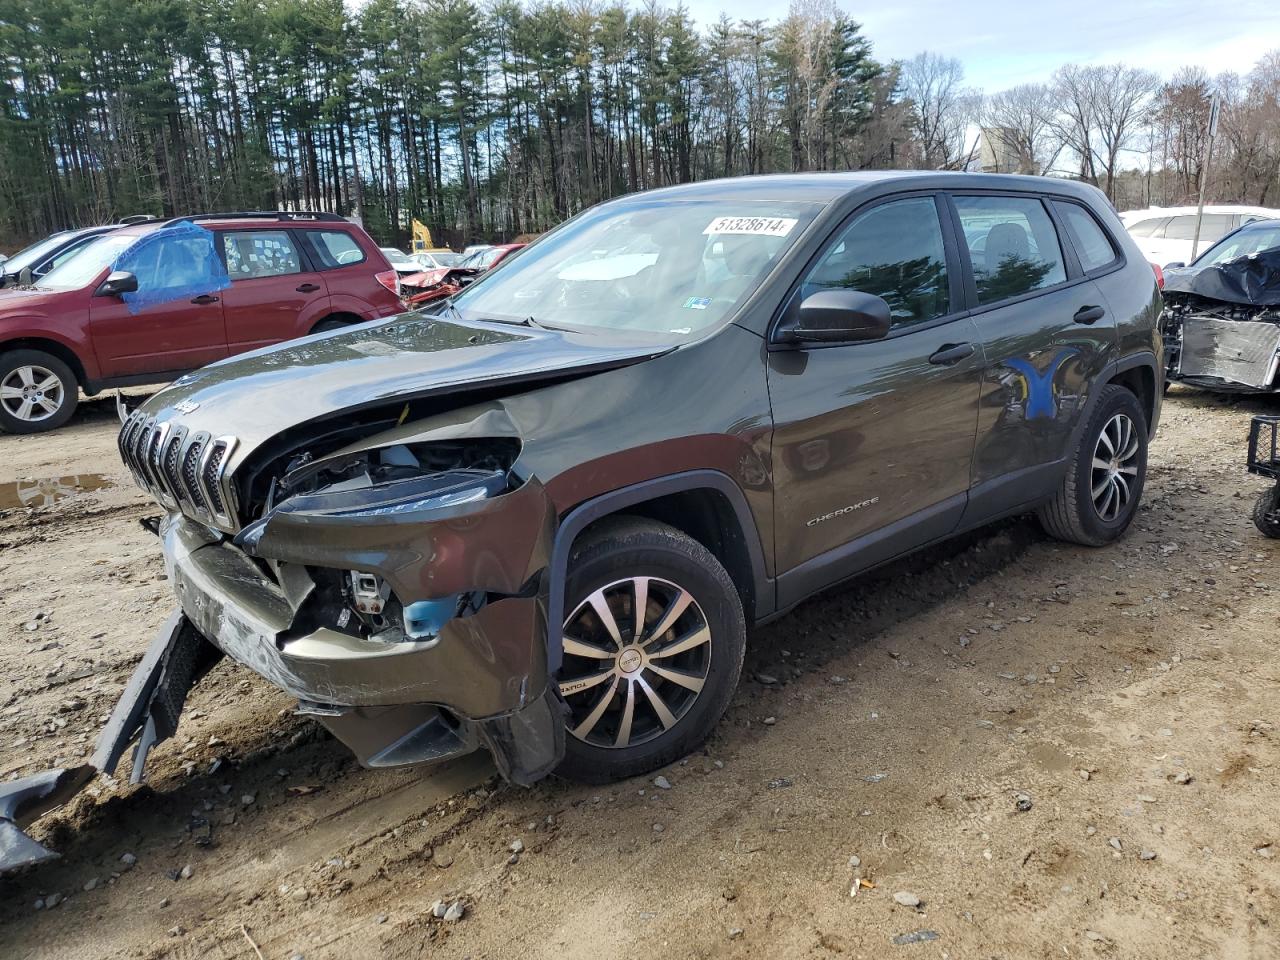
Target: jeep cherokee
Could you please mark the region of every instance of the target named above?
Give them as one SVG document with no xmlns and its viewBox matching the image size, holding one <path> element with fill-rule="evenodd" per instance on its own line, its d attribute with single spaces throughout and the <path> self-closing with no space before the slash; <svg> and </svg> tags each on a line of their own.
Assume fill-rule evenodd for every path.
<svg viewBox="0 0 1280 960">
<path fill-rule="evenodd" d="M 135 480 L 167 510 L 157 527 L 180 606 L 138 670 L 136 688 L 107 727 L 99 759 L 110 764 L 140 728 L 146 745 L 170 732 L 182 694 L 207 663 L 224 653 L 289 693 L 372 768 L 438 761 L 485 745 L 506 777 L 525 784 L 554 770 L 589 781 L 629 776 L 667 764 L 699 745 L 725 710 L 739 677 L 748 628 L 777 616 L 824 588 L 927 545 L 1007 515 L 1035 511 L 1050 536 L 1096 547 L 1122 536 L 1137 510 L 1160 405 L 1163 368 L 1155 277 L 1099 191 L 1076 183 L 1041 178 L 889 172 L 769 176 L 696 183 L 630 196 L 586 210 L 450 300 L 370 327 L 329 333 L 217 363 L 181 379 L 128 416 L 118 443 Z"/>
</svg>

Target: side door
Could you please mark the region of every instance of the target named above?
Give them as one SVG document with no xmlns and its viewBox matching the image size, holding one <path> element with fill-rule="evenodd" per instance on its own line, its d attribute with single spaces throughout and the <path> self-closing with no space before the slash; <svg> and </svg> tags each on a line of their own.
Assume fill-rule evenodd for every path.
<svg viewBox="0 0 1280 960">
<path fill-rule="evenodd" d="M 323 276 L 315 270 L 293 231 L 286 229 L 268 229 L 224 230 L 217 233 L 220 250 L 224 256 L 231 285 L 223 294 L 229 351 L 232 355 L 305 335 L 330 312 L 328 291 Z"/>
<path fill-rule="evenodd" d="M 834 234 L 786 299 L 783 314 L 819 290 L 850 289 L 880 296 L 890 305 L 891 325 L 888 337 L 874 341 L 796 346 L 773 343 L 768 348 L 768 383 L 775 425 L 772 454 L 775 489 L 775 550 L 780 606 L 790 605 L 819 588 L 955 530 L 963 511 L 970 479 L 983 359 L 976 328 L 965 312 L 955 247 L 935 195 L 917 194 L 886 198 L 854 213 Z"/>
<path fill-rule="evenodd" d="M 1044 198 L 1034 195 L 992 194 L 952 195 L 951 199 L 964 266 L 967 294 L 986 357 L 981 394 L 971 496 L 966 523 L 1008 511 L 1054 491 L 1073 448 L 1073 435 L 1101 373 L 1118 349 L 1115 315 L 1097 284 L 1082 269 L 1073 249 L 1060 235 L 1061 223 Z"/>
<path fill-rule="evenodd" d="M 217 289 L 217 283 L 207 274 L 212 254 L 208 236 L 200 237 L 164 236 L 137 245 L 136 249 L 124 252 L 113 268 L 133 273 L 138 281 L 137 298 L 93 295 L 90 299 L 90 332 L 104 379 L 130 378 L 187 371 L 226 357 L 227 349 L 220 292 L 196 292 Z M 106 278 L 105 271 L 95 283 Z"/>
<path fill-rule="evenodd" d="M 370 320 L 400 313 L 405 309 L 396 293 L 397 276 L 366 234 L 351 226 L 339 229 L 327 226 L 312 226 L 297 231 L 315 268 L 323 272 L 323 278 L 328 290 L 332 314 Z"/>
</svg>

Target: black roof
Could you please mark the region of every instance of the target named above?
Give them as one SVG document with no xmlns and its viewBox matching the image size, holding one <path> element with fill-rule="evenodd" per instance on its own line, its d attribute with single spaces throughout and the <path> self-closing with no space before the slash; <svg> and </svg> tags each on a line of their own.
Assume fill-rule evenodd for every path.
<svg viewBox="0 0 1280 960">
<path fill-rule="evenodd" d="M 910 170 L 876 170 L 756 175 L 703 181 L 660 188 L 644 192 L 644 198 L 682 200 L 723 199 L 770 201 L 787 200 L 828 203 L 847 195 L 892 182 L 901 184 L 904 189 L 942 189 L 1017 190 L 1042 192 L 1095 200 L 1102 195 L 1096 188 L 1079 182 L 1059 178 L 1018 175 Z"/>
</svg>

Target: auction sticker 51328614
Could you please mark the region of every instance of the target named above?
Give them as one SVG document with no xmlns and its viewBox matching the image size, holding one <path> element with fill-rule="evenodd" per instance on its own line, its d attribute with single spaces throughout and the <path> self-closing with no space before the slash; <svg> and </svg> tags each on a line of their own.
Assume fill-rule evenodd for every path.
<svg viewBox="0 0 1280 960">
<path fill-rule="evenodd" d="M 703 231 L 703 235 L 728 234 L 786 237 L 799 221 L 793 218 L 769 217 L 742 217 L 717 217 Z"/>
</svg>

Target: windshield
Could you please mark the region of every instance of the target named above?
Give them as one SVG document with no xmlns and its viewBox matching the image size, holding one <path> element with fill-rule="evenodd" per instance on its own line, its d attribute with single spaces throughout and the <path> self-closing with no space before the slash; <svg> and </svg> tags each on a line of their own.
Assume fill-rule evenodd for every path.
<svg viewBox="0 0 1280 960">
<path fill-rule="evenodd" d="M 465 318 L 687 336 L 718 324 L 757 287 L 820 209 L 818 204 L 791 202 L 751 202 L 736 200 L 677 201 L 640 199 L 596 208 L 570 222 L 455 297 L 454 304 Z"/>
<path fill-rule="evenodd" d="M 68 240 L 69 236 L 68 232 L 60 232 L 27 247 L 20 251 L 4 262 L 3 267 L 4 273 L 19 274 L 24 268 L 32 266 L 39 262 L 49 253 Z"/>
<path fill-rule="evenodd" d="M 1195 261 L 1196 266 L 1209 266 L 1216 265 L 1271 249 L 1280 248 L 1280 221 L 1254 224 L 1226 237 Z"/>
<path fill-rule="evenodd" d="M 34 285 L 37 289 L 55 291 L 81 289 L 93 281 L 99 273 L 115 260 L 117 255 L 137 240 L 138 236 L 114 234 L 104 236 L 88 244 L 70 258 L 56 267 Z"/>
</svg>

